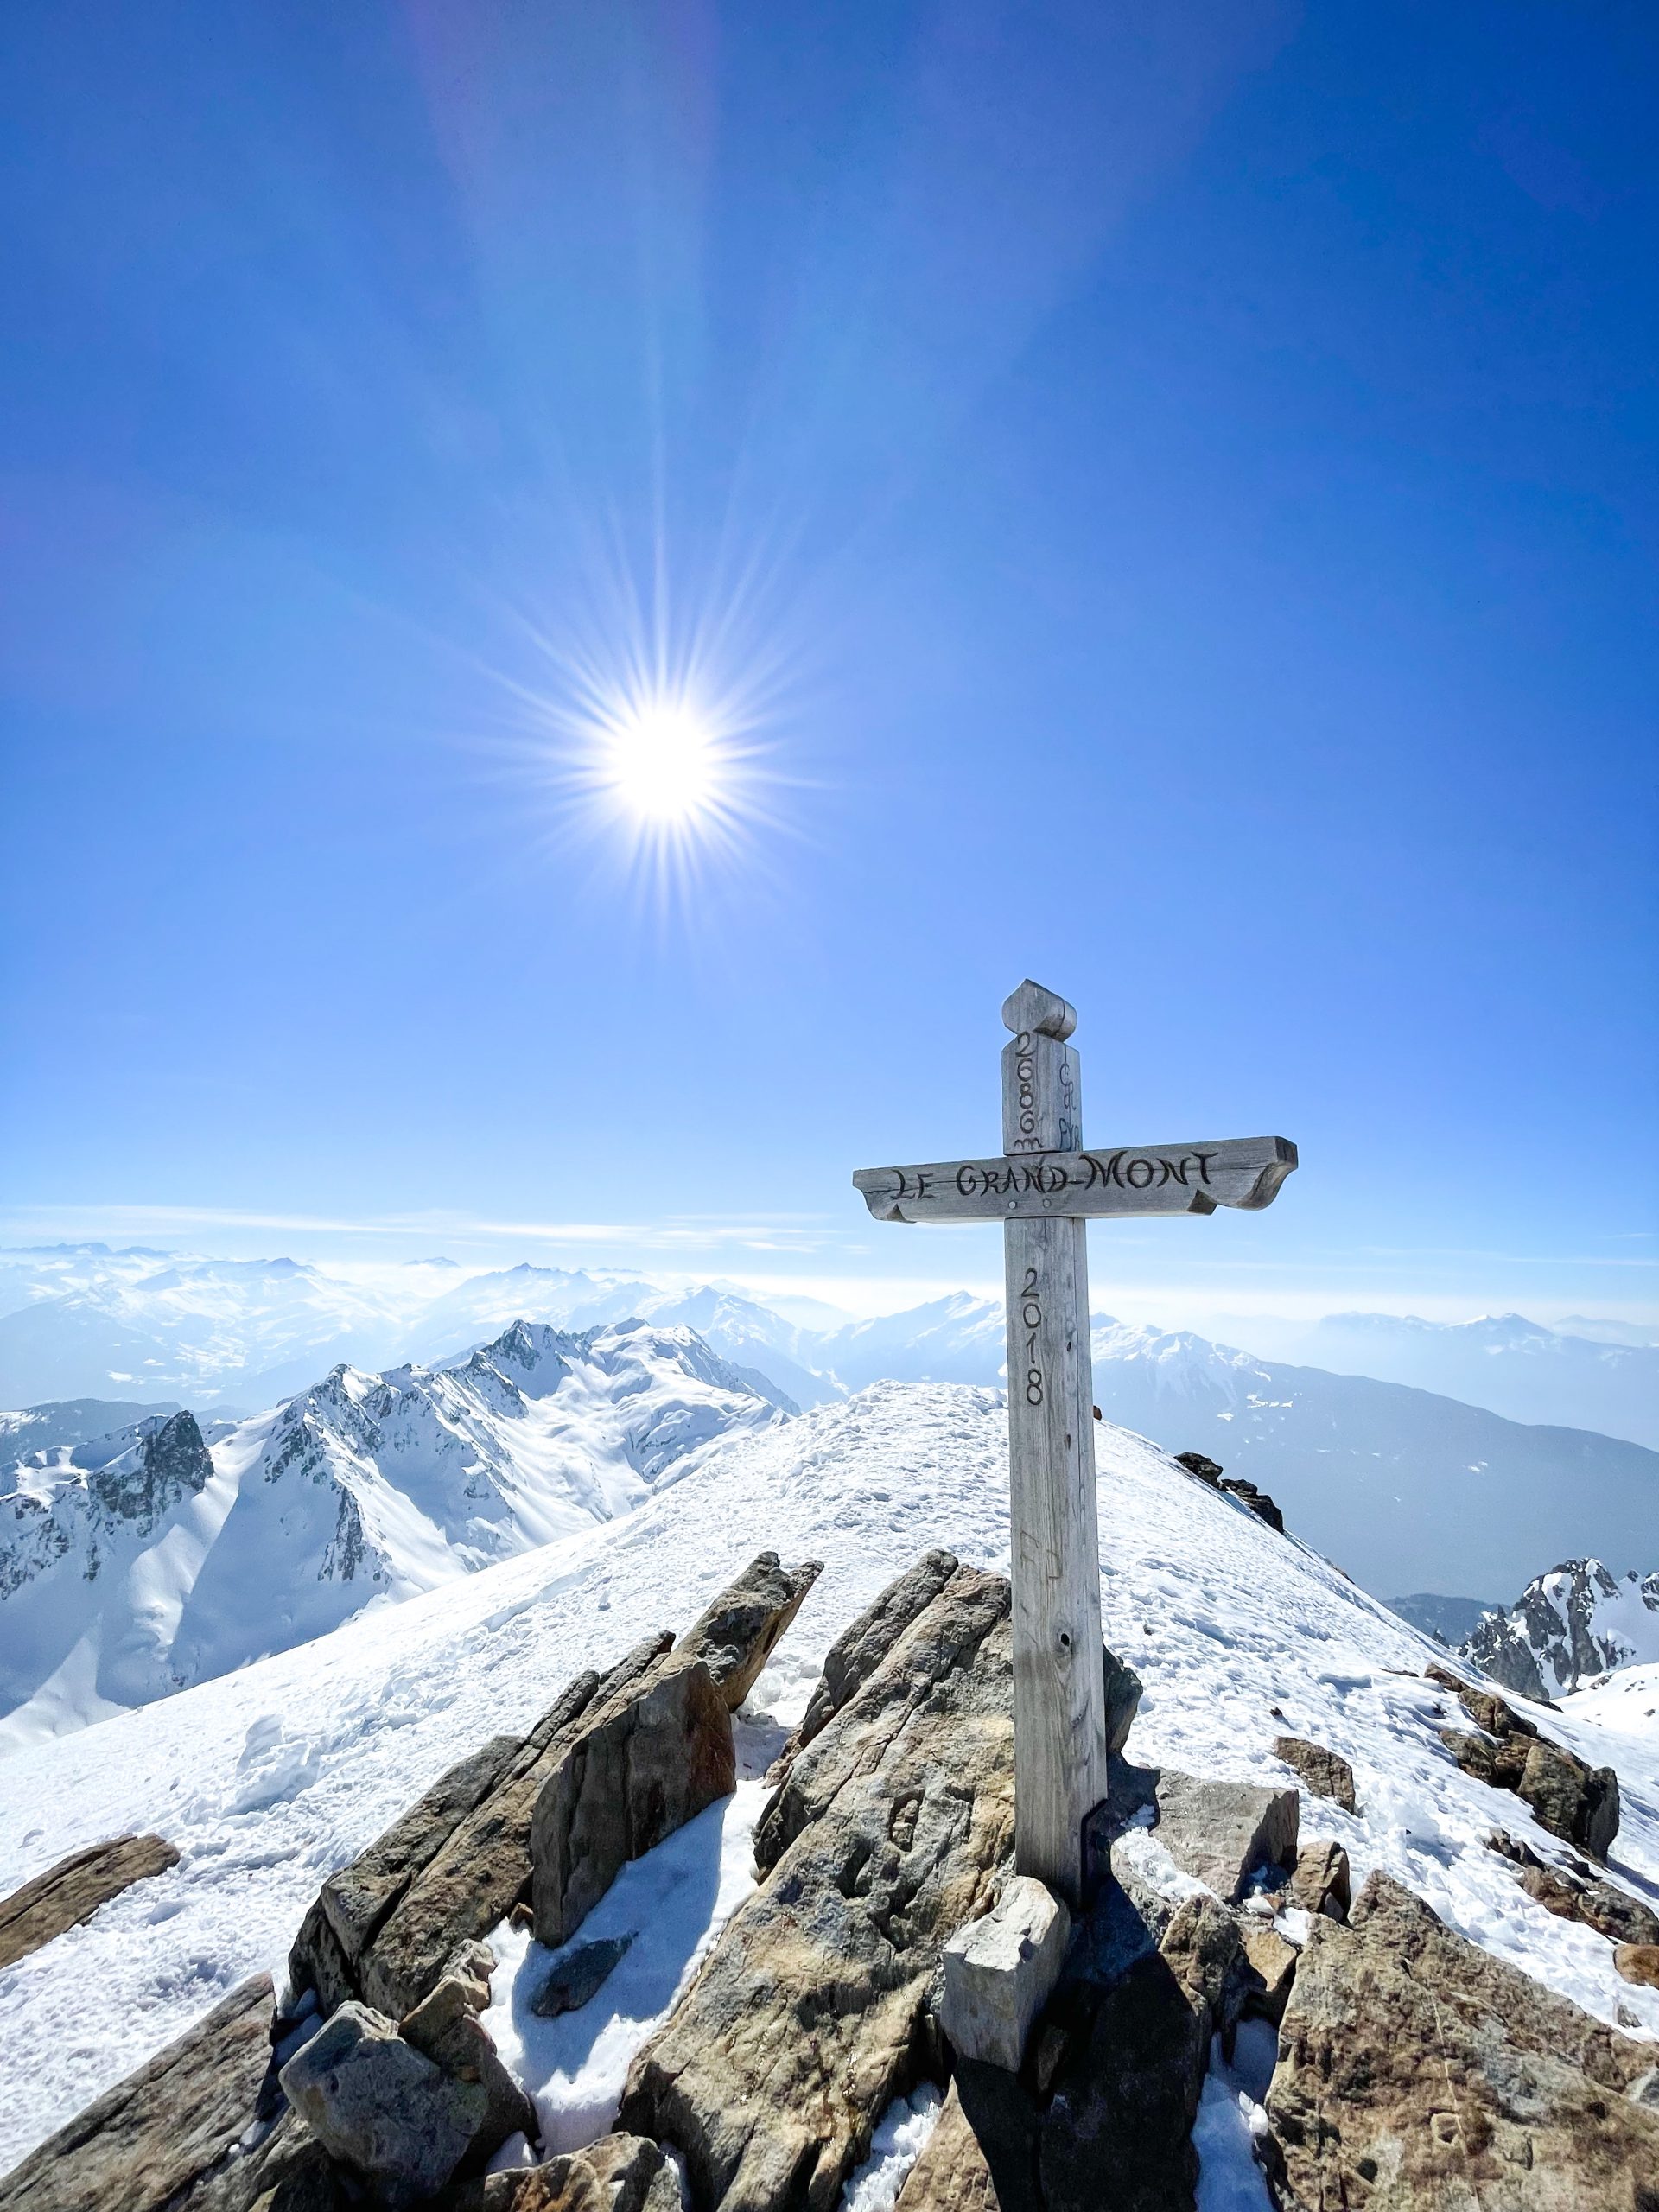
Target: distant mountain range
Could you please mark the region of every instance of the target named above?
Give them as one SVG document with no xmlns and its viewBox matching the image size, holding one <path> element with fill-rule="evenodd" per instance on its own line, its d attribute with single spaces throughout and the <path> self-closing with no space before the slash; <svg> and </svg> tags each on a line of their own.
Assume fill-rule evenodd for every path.
<svg viewBox="0 0 1659 2212">
<path fill-rule="evenodd" d="M 766 1427 L 792 1410 L 770 1384 L 757 1389 L 690 1331 L 630 1321 L 575 1333 L 518 1320 L 487 1345 L 448 1366 L 406 1366 L 378 1375 L 341 1365 L 277 1408 L 236 1423 L 151 1413 L 95 1440 L 67 1437 L 61 1408 L 10 1434 L 22 1448 L 0 1481 L 0 1749 L 149 1700 L 323 1634 L 373 1599 L 406 1599 L 495 1560 L 627 1512 L 695 1465 L 706 1448 L 735 1432 Z"/>
<path fill-rule="evenodd" d="M 1471 1631 L 1461 1649 L 1495 1679 L 1525 1695 L 1538 1698 L 1564 1695 L 1617 1669 L 1659 1660 L 1659 1573 L 1615 1574 L 1595 1558 L 1573 1558 L 1531 1580 L 1513 1608 L 1488 1613 Z"/>
</svg>

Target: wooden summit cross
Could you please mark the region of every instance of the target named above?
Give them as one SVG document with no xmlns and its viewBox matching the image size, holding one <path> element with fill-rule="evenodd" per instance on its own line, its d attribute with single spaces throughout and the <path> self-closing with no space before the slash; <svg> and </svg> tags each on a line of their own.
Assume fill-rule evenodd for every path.
<svg viewBox="0 0 1659 2212">
<path fill-rule="evenodd" d="M 1003 1003 L 1002 1020 L 1014 1039 L 1002 1052 L 1003 1154 L 994 1158 L 859 1171 L 852 1179 L 877 1220 L 912 1223 L 1001 1218 L 1005 1222 L 1017 1865 L 1078 1909 L 1095 1884 L 1091 1819 L 1108 1795 L 1085 1223 L 1090 1217 L 1213 1212 L 1219 1205 L 1253 1210 L 1268 1205 L 1297 1162 L 1296 1147 L 1280 1136 L 1085 1151 L 1081 1141 L 1078 1053 L 1067 1042 L 1077 1019 L 1071 1005 L 1027 979 Z"/>
</svg>

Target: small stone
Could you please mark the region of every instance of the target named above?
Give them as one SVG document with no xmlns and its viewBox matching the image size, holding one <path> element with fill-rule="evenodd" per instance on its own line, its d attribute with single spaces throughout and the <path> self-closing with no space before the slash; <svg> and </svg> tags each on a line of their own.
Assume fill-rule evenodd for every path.
<svg viewBox="0 0 1659 2212">
<path fill-rule="evenodd" d="M 1107 1646 L 1103 1647 L 1107 1749 L 1109 1758 L 1122 1754 L 1143 1694 L 1143 1684 L 1138 1674 Z"/>
<path fill-rule="evenodd" d="M 530 2001 L 530 2010 L 538 2017 L 550 2019 L 582 2008 L 590 2002 L 635 1940 L 633 1932 L 622 1936 L 581 1944 L 555 1966 Z"/>
<path fill-rule="evenodd" d="M 1313 1840 L 1299 1851 L 1295 1866 L 1285 1894 L 1286 1902 L 1293 1907 L 1341 1923 L 1346 1922 L 1351 1901 L 1351 1876 L 1348 1854 L 1342 1846 L 1328 1840 Z"/>
<path fill-rule="evenodd" d="M 1282 2019 L 1296 1969 L 1298 1953 L 1274 1928 L 1246 1928 L 1243 1940 L 1249 1962 L 1264 1985 L 1260 1992 L 1251 1991 L 1246 2008 L 1277 2025 Z"/>
<path fill-rule="evenodd" d="M 1621 1943 L 1615 1948 L 1614 1964 L 1617 1971 L 1627 1983 L 1659 1989 L 1659 1944 Z"/>
<path fill-rule="evenodd" d="M 1069 1910 L 1036 1878 L 1014 1876 L 992 1912 L 966 1923 L 950 1938 L 944 1948 L 944 1988 L 939 2010 L 940 2024 L 958 2056 L 1019 2071 L 1030 2025 L 1058 1980 L 1071 1933 Z"/>
<path fill-rule="evenodd" d="M 1293 1736 L 1281 1735 L 1274 1739 L 1274 1755 L 1294 1768 L 1312 1792 L 1333 1802 L 1346 1812 L 1354 1813 L 1357 1808 L 1353 1771 L 1349 1761 L 1323 1745 Z"/>
<path fill-rule="evenodd" d="M 534 2107 L 499 2059 L 493 2042 L 472 2006 L 469 1981 L 458 1974 L 447 1974 L 400 2024 L 403 2039 L 436 2064 L 451 2081 L 481 2086 L 487 2103 L 474 2131 L 460 2171 L 471 2171 L 484 2164 L 512 2136 L 521 2133 L 532 2140 L 540 2133 Z"/>
<path fill-rule="evenodd" d="M 453 2082 L 434 2061 L 404 2040 L 392 2022 L 353 1999 L 341 2005 L 322 2029 L 283 2067 L 279 2078 L 289 2101 L 328 2152 L 367 2184 L 384 2204 L 413 2204 L 451 2178 L 485 2118 L 489 2100 L 482 2083 Z"/>
</svg>

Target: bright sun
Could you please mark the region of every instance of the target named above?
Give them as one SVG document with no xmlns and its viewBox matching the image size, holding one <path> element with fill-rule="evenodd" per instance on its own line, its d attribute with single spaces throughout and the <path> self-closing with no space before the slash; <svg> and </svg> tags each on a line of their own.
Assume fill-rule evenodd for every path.
<svg viewBox="0 0 1659 2212">
<path fill-rule="evenodd" d="M 718 801 L 720 780 L 720 749 L 713 733 L 691 708 L 682 702 L 659 700 L 639 706 L 606 731 L 605 779 L 623 806 L 639 821 L 664 826 L 690 823 Z"/>
</svg>

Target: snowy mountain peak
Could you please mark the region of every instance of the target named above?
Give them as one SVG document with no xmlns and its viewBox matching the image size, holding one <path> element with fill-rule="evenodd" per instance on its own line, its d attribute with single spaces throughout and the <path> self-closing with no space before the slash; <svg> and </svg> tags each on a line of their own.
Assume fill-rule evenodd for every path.
<svg viewBox="0 0 1659 2212">
<path fill-rule="evenodd" d="M 223 1429 L 210 1449 L 189 1412 L 144 1421 L 114 1437 L 26 1461 L 15 1491 L 0 1499 L 0 1590 L 9 1594 L 0 1652 L 0 1750 L 149 1700 L 326 1633 L 374 1599 L 407 1599 L 510 1556 L 629 1512 L 695 1465 L 706 1449 L 734 1431 L 769 1427 L 784 1417 L 774 1402 L 688 1329 L 630 1321 L 573 1333 L 518 1319 L 455 1366 L 366 1372 L 343 1363 L 277 1408 Z"/>
<path fill-rule="evenodd" d="M 1615 1576 L 1599 1559 L 1570 1559 L 1533 1580 L 1510 1611 L 1488 1614 L 1460 1648 L 1495 1679 L 1525 1695 L 1540 1698 L 1567 1694 L 1615 1669 L 1659 1659 L 1659 1573 Z"/>
</svg>

